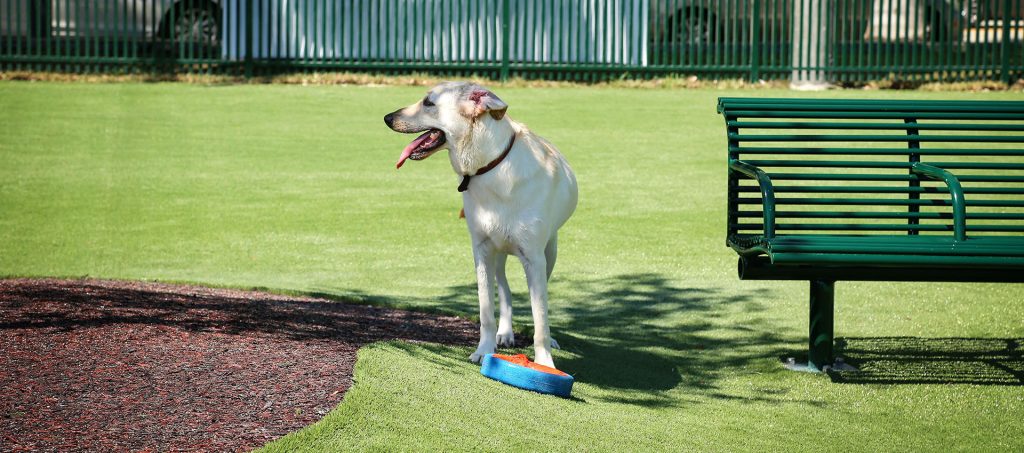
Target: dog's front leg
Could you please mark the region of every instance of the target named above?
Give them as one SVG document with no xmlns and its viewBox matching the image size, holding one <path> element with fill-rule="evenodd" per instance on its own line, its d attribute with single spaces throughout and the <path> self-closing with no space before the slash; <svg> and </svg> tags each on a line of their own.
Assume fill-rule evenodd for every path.
<svg viewBox="0 0 1024 453">
<path fill-rule="evenodd" d="M 554 367 L 551 349 L 551 337 L 548 322 L 547 262 L 544 254 L 538 253 L 520 257 L 524 268 L 529 289 L 534 327 L 534 343 L 535 355 L 534 362 L 547 366 Z"/>
<path fill-rule="evenodd" d="M 470 357 L 470 361 L 479 363 L 486 354 L 493 354 L 496 349 L 496 338 L 497 328 L 494 315 L 494 290 L 496 255 L 495 251 L 486 242 L 476 243 L 474 247 L 474 256 L 478 286 L 480 329 L 480 340 L 477 350 Z"/>
</svg>

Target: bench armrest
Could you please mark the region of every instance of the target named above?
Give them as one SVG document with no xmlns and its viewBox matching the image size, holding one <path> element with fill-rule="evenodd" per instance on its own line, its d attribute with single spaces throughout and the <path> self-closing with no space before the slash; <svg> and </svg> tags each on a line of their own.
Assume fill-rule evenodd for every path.
<svg viewBox="0 0 1024 453">
<path fill-rule="evenodd" d="M 775 196 L 773 183 L 767 174 L 762 169 L 739 160 L 730 160 L 729 165 L 730 169 L 757 181 L 761 190 L 762 200 L 764 238 L 773 238 L 775 233 Z"/>
<path fill-rule="evenodd" d="M 966 240 L 966 204 L 963 189 L 958 178 L 947 170 L 937 167 L 919 162 L 914 164 L 911 169 L 913 173 L 930 178 L 930 179 L 943 181 L 946 185 L 951 195 L 952 208 L 954 219 L 954 232 L 955 240 L 960 241 Z"/>
</svg>

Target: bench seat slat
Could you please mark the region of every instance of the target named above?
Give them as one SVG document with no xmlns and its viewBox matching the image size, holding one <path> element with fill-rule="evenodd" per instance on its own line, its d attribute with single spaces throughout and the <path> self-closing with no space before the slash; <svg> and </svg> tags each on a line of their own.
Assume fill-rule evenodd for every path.
<svg viewBox="0 0 1024 453">
<path fill-rule="evenodd" d="M 802 253 L 776 253 L 771 255 L 772 264 L 801 265 L 862 265 L 867 264 L 879 266 L 905 267 L 919 265 L 924 261 L 929 266 L 959 267 L 966 266 L 972 267 L 1015 268 L 1024 269 L 1024 257 L 1010 256 L 968 256 L 928 255 L 900 254 L 854 254 L 832 253 Z"/>
<path fill-rule="evenodd" d="M 776 223 L 775 227 L 777 231 L 954 231 L 953 225 L 943 224 L 870 224 L 866 223 L 858 224 L 832 224 L 828 223 L 816 224 Z M 968 229 L 969 232 L 1024 232 L 1024 226 L 1014 225 L 971 224 Z M 764 228 L 762 223 L 738 223 L 729 225 L 734 226 L 739 230 L 749 231 L 753 230 L 760 231 Z"/>
<path fill-rule="evenodd" d="M 824 234 L 794 234 L 765 239 L 759 235 L 737 235 L 736 238 L 749 239 L 753 238 L 762 241 L 770 241 L 780 243 L 808 243 L 812 242 L 827 243 L 844 243 L 859 244 L 867 242 L 901 244 L 922 244 L 931 243 L 962 247 L 979 247 L 986 246 L 995 247 L 1024 246 L 1024 242 L 1018 237 L 985 237 L 970 241 L 972 243 L 967 245 L 962 241 L 955 241 L 951 236 L 917 236 L 895 235 L 846 235 Z"/>
<path fill-rule="evenodd" d="M 771 103 L 735 102 L 727 106 L 727 111 L 732 112 L 748 110 L 768 110 L 774 112 L 833 112 L 848 113 L 871 112 L 887 112 L 911 115 L 922 112 L 933 112 L 962 114 L 979 113 L 1024 113 L 1019 104 L 1011 103 L 999 105 L 988 103 L 977 104 L 916 102 L 890 102 L 881 101 L 877 102 L 851 103 L 847 102 L 803 102 Z"/>
<path fill-rule="evenodd" d="M 779 236 L 771 239 L 763 239 L 755 235 L 745 236 L 741 235 L 731 240 L 732 244 L 741 244 L 740 249 L 764 252 L 776 262 L 775 255 L 782 254 L 811 253 L 820 254 L 826 253 L 860 255 L 905 253 L 923 255 L 974 256 L 984 257 L 991 256 L 1024 258 L 1024 243 L 1017 238 L 1005 237 L 981 237 L 966 241 L 953 241 L 949 236 L 892 236 L 886 235 L 870 236 L 800 235 Z"/>
<path fill-rule="evenodd" d="M 1024 121 L 1024 112 L 1016 113 L 959 113 L 937 112 L 900 111 L 882 112 L 855 112 L 833 111 L 782 111 L 760 110 L 731 110 L 726 113 L 731 117 L 754 118 L 789 118 L 796 119 L 809 118 L 832 119 L 896 119 L 913 118 L 917 119 L 966 120 Z"/>
<path fill-rule="evenodd" d="M 914 163 L 907 162 L 854 161 L 844 160 L 790 160 L 768 159 L 743 159 L 749 164 L 761 167 L 769 166 L 773 167 L 846 168 L 875 168 L 898 169 L 910 169 Z M 997 170 L 1024 170 L 1024 163 L 1019 163 L 945 162 L 924 162 L 930 165 L 948 169 L 974 169 Z"/>
<path fill-rule="evenodd" d="M 919 155 L 972 156 L 1024 156 L 1024 149 L 994 149 L 972 148 L 938 148 L 934 149 L 922 148 L 917 149 L 905 148 L 854 148 L 844 147 L 840 148 L 830 147 L 756 147 L 730 146 L 728 150 L 732 153 L 745 154 L 800 155 L 866 155 L 870 156 L 885 155 L 901 155 L 905 156 L 914 154 Z"/>
<path fill-rule="evenodd" d="M 913 129 L 920 130 L 957 131 L 1006 131 L 1010 132 L 1019 131 L 1024 132 L 1024 125 L 1018 124 L 958 123 L 917 123 L 910 125 L 903 123 L 859 122 L 855 123 L 845 122 L 802 122 L 780 121 L 728 121 L 727 126 L 742 128 L 765 129 L 795 129 L 818 130 L 824 129 L 835 130 L 906 130 Z"/>
<path fill-rule="evenodd" d="M 957 247 L 949 243 L 925 242 L 921 244 L 914 244 L 914 241 L 902 241 L 898 244 L 887 244 L 883 242 L 874 243 L 869 239 L 849 243 L 830 243 L 802 244 L 795 241 L 784 243 L 772 244 L 773 251 L 780 253 L 847 253 L 854 248 L 859 254 L 878 253 L 886 254 L 909 253 L 924 255 L 991 256 L 1024 257 L 1024 247 L 1010 244 L 974 245 L 967 247 Z"/>
<path fill-rule="evenodd" d="M 953 219 L 952 212 L 868 212 L 832 211 L 775 211 L 776 218 L 819 218 L 830 219 L 847 218 L 870 219 Z M 1024 220 L 1024 213 L 977 213 L 967 212 L 967 220 Z M 762 211 L 747 211 L 741 210 L 736 213 L 738 218 L 763 218 Z"/>
<path fill-rule="evenodd" d="M 910 135 L 906 134 L 900 135 L 838 135 L 804 134 L 771 135 L 761 134 L 728 134 L 728 139 L 744 142 L 773 142 L 777 141 L 788 142 L 919 142 L 923 143 L 928 142 L 959 143 L 963 142 L 972 143 L 1024 143 L 1024 136 L 1002 135 Z"/>
<path fill-rule="evenodd" d="M 982 112 L 1024 112 L 1020 102 L 1011 101 L 938 101 L 896 100 L 810 99 L 783 98 L 720 98 L 718 109 L 720 113 L 748 109 L 768 109 L 781 112 L 800 111 L 810 111 L 873 112 L 882 111 L 891 112 L 895 111 L 908 112 L 934 111 L 959 113 Z"/>
<path fill-rule="evenodd" d="M 923 162 L 927 164 L 947 169 L 977 169 L 1000 170 L 1019 170 L 1024 169 L 1024 163 L 1010 163 L 988 162 Z"/>
<path fill-rule="evenodd" d="M 913 164 L 909 162 L 851 161 L 841 160 L 826 161 L 822 160 L 789 160 L 767 159 L 744 159 L 744 162 L 761 167 L 781 167 L 804 168 L 871 168 L 894 169 L 909 169 Z"/>
<path fill-rule="evenodd" d="M 908 193 L 948 193 L 949 189 L 945 187 L 916 186 L 912 187 L 905 186 L 901 187 L 897 186 L 774 186 L 775 193 L 844 193 L 885 194 Z M 966 187 L 963 192 L 967 194 L 985 194 L 1008 195 L 1024 194 L 1024 188 L 1010 187 Z M 758 187 L 746 186 L 736 187 L 736 191 L 744 193 L 753 192 L 759 192 Z"/>
<path fill-rule="evenodd" d="M 982 101 L 968 100 L 930 100 L 926 101 L 910 100 L 849 99 L 820 99 L 798 98 L 751 98 L 723 97 L 718 100 L 721 114 L 721 109 L 740 104 L 782 106 L 791 104 L 796 105 L 810 104 L 815 105 L 864 105 L 875 106 L 880 109 L 887 108 L 891 106 L 901 106 L 905 105 L 913 107 L 925 104 L 944 106 L 971 106 L 982 107 L 989 106 L 1012 107 L 1024 109 L 1019 101 L 992 101 L 986 100 Z"/>
<path fill-rule="evenodd" d="M 935 223 L 925 224 L 890 223 L 780 223 L 775 223 L 775 231 L 823 231 L 846 232 L 950 232 L 954 229 L 951 224 L 939 224 Z M 761 223 L 731 223 L 732 227 L 742 231 L 762 231 L 765 225 Z"/>
<path fill-rule="evenodd" d="M 951 201 L 947 199 L 888 199 L 882 198 L 874 199 L 852 198 L 780 198 L 776 197 L 775 205 L 838 205 L 861 206 L 946 206 L 951 205 Z M 1024 200 L 967 200 L 965 205 L 970 206 L 1003 207 L 1024 207 Z M 738 204 L 761 204 L 761 198 L 737 198 Z"/>
<path fill-rule="evenodd" d="M 915 175 L 883 174 L 830 174 L 808 173 L 767 173 L 772 180 L 812 180 L 835 181 L 930 181 Z M 958 175 L 960 182 L 1024 182 L 1024 176 L 982 175 Z"/>
</svg>

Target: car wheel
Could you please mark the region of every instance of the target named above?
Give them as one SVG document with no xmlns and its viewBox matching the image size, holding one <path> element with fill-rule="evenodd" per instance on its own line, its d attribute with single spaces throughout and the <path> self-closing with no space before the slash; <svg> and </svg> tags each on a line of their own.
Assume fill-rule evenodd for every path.
<svg viewBox="0 0 1024 453">
<path fill-rule="evenodd" d="M 175 13 L 174 21 L 171 26 L 171 36 L 175 42 L 197 43 L 207 45 L 215 45 L 219 43 L 220 19 L 219 15 L 214 7 L 196 5 L 178 9 Z"/>
</svg>

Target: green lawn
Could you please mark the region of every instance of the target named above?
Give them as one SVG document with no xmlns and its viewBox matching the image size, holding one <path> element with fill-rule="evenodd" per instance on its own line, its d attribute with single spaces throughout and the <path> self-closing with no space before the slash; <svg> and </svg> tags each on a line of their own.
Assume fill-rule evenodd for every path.
<svg viewBox="0 0 1024 453">
<path fill-rule="evenodd" d="M 580 87 L 497 89 L 513 116 L 559 146 L 578 173 L 580 207 L 560 235 L 560 257 L 551 288 L 553 335 L 565 349 L 555 352 L 556 365 L 577 377 L 573 400 L 531 394 L 486 379 L 466 359 L 472 349 L 401 343 L 374 344 L 360 351 L 354 385 L 343 402 L 321 422 L 268 445 L 268 450 L 378 449 L 597 450 L 601 451 L 686 450 L 973 450 L 1024 450 L 1024 358 L 1024 288 L 1015 285 L 838 283 L 836 333 L 848 358 L 865 362 L 865 373 L 836 383 L 826 375 L 782 371 L 777 359 L 804 350 L 807 318 L 807 282 L 740 282 L 735 275 L 735 254 L 724 246 L 725 165 L 723 120 L 715 113 L 716 96 L 792 96 L 786 91 L 641 90 Z M 457 180 L 443 155 L 394 170 L 396 156 L 411 137 L 390 132 L 381 116 L 422 96 L 426 89 L 401 87 L 204 86 L 173 84 L 0 83 L 0 276 L 73 276 L 191 282 L 217 286 L 266 288 L 473 316 L 477 309 L 468 235 L 458 216 Z M 1022 93 L 947 93 L 839 91 L 811 96 L 1024 100 Z M 520 331 L 529 329 L 524 279 L 517 262 L 509 261 Z"/>
</svg>

